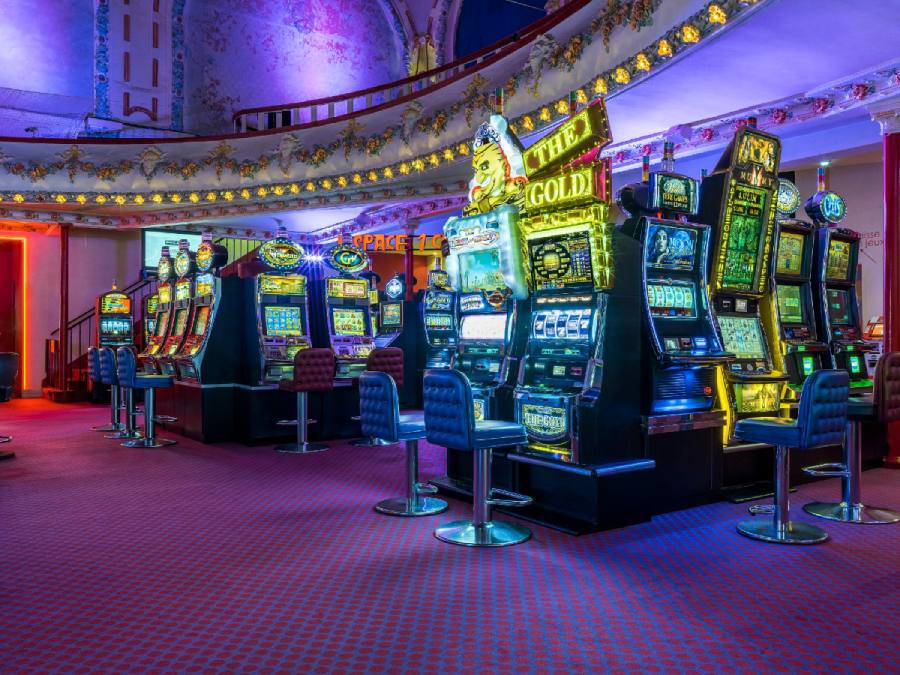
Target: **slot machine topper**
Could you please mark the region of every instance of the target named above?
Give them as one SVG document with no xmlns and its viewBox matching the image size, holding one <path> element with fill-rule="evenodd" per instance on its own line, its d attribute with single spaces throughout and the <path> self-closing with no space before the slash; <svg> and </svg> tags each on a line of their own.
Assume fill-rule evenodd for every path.
<svg viewBox="0 0 900 675">
<path fill-rule="evenodd" d="M 134 345 L 132 301 L 131 297 L 119 291 L 114 281 L 111 291 L 102 294 L 97 298 L 95 306 L 95 332 L 97 339 L 97 345 L 101 347 L 106 346 L 113 347 Z"/>
<path fill-rule="evenodd" d="M 325 263 L 340 275 L 325 278 L 325 294 L 330 345 L 336 356 L 336 379 L 356 379 L 365 370 L 367 357 L 375 346 L 374 337 L 374 321 L 369 281 L 362 276 L 369 264 L 369 258 L 365 251 L 347 242 L 334 246 L 325 253 Z"/>
<path fill-rule="evenodd" d="M 256 276 L 255 283 L 256 310 L 261 368 L 260 384 L 271 384 L 293 376 L 293 359 L 298 352 L 311 346 L 308 303 L 309 305 L 307 278 L 298 271 L 306 253 L 300 245 L 289 238 L 286 228 L 279 227 L 275 238 L 266 242 L 260 247 L 258 257 L 268 270 Z"/>
</svg>

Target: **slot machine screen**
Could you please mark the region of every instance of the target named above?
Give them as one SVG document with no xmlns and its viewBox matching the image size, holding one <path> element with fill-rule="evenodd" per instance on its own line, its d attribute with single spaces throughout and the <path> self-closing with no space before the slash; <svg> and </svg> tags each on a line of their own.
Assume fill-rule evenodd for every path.
<svg viewBox="0 0 900 675">
<path fill-rule="evenodd" d="M 719 315 L 718 320 L 721 331 L 725 351 L 734 353 L 738 359 L 765 359 L 766 353 L 761 326 L 757 318 L 753 317 L 743 317 L 725 316 Z"/>
<path fill-rule="evenodd" d="M 739 184 L 735 190 L 730 206 L 731 221 L 725 246 L 721 286 L 741 290 L 753 290 L 763 240 L 766 197 L 766 191 Z"/>
<path fill-rule="evenodd" d="M 192 334 L 197 335 L 201 335 L 205 334 L 207 327 L 211 308 L 208 306 L 197 307 L 194 323 L 192 329 Z"/>
<path fill-rule="evenodd" d="M 646 256 L 645 261 L 648 267 L 659 269 L 693 270 L 695 262 L 697 231 L 691 228 L 679 227 L 651 221 L 647 230 L 645 246 Z"/>
<path fill-rule="evenodd" d="M 460 324 L 460 337 L 465 340 L 484 340 L 501 341 L 505 339 L 507 314 L 481 314 L 479 315 L 472 315 L 463 317 Z"/>
<path fill-rule="evenodd" d="M 778 411 L 780 407 L 780 383 L 744 383 L 734 385 L 736 411 L 743 413 L 751 413 L 774 412 Z"/>
<path fill-rule="evenodd" d="M 827 255 L 826 272 L 826 278 L 832 280 L 845 281 L 849 280 L 851 246 L 850 242 L 831 238 L 829 243 Z"/>
<path fill-rule="evenodd" d="M 776 295 L 778 311 L 781 323 L 798 324 L 804 323 L 803 308 L 801 297 L 801 287 L 793 285 L 778 285 L 776 288 Z"/>
<path fill-rule="evenodd" d="M 203 274 L 205 275 L 200 275 L 196 278 L 195 287 L 195 297 L 202 297 L 214 294 L 213 293 L 214 283 L 214 278 L 212 274 Z"/>
<path fill-rule="evenodd" d="M 425 314 L 425 324 L 427 328 L 439 330 L 452 330 L 452 316 L 448 314 Z"/>
<path fill-rule="evenodd" d="M 331 277 L 327 279 L 327 295 L 331 297 L 336 297 L 360 299 L 364 299 L 368 297 L 369 286 L 367 281 L 363 279 L 348 279 L 337 277 Z"/>
<path fill-rule="evenodd" d="M 265 331 L 268 336 L 295 336 L 304 335 L 301 314 L 301 308 L 296 306 L 264 306 Z"/>
<path fill-rule="evenodd" d="M 693 283 L 647 283 L 647 298 L 651 316 L 661 318 L 692 319 L 697 317 L 695 289 Z"/>
<path fill-rule="evenodd" d="M 829 322 L 832 324 L 843 325 L 847 325 L 851 323 L 850 314 L 850 306 L 849 291 L 842 289 L 834 289 L 828 288 L 826 292 L 827 297 Z"/>
<path fill-rule="evenodd" d="M 175 297 L 176 301 L 181 300 L 188 300 L 191 296 L 191 284 L 189 280 L 177 282 L 175 288 Z"/>
<path fill-rule="evenodd" d="M 163 337 L 168 326 L 169 311 L 164 311 L 157 317 L 157 321 L 155 333 L 156 337 Z"/>
<path fill-rule="evenodd" d="M 101 331 L 110 337 L 115 338 L 127 337 L 130 333 L 130 324 L 127 320 L 118 318 L 114 319 L 105 319 L 101 320 Z"/>
<path fill-rule="evenodd" d="M 332 307 L 332 324 L 335 335 L 340 336 L 363 336 L 366 334 L 365 325 L 365 315 L 363 309 L 352 309 Z"/>
<path fill-rule="evenodd" d="M 380 305 L 381 319 L 381 325 L 387 327 L 402 326 L 402 305 L 399 303 L 383 303 Z"/>
<path fill-rule="evenodd" d="M 185 331 L 188 319 L 188 310 L 184 308 L 176 310 L 173 330 L 171 335 L 176 336 L 182 336 Z"/>
<path fill-rule="evenodd" d="M 531 263 L 533 288 L 537 290 L 562 288 L 574 285 L 587 285 L 593 282 L 590 238 L 587 230 L 558 236 L 529 240 L 528 244 Z"/>
<path fill-rule="evenodd" d="M 259 293 L 269 295 L 305 295 L 306 279 L 303 275 L 260 275 L 259 280 Z"/>
<path fill-rule="evenodd" d="M 786 275 L 799 275 L 802 271 L 802 257 L 805 240 L 806 235 L 792 232 L 780 232 L 776 257 L 776 273 Z"/>
<path fill-rule="evenodd" d="M 101 297 L 100 310 L 100 314 L 129 314 L 131 311 L 131 300 L 129 296 L 122 294 L 108 294 Z"/>
<path fill-rule="evenodd" d="M 160 285 L 157 290 L 158 298 L 158 303 L 167 303 L 171 302 L 172 297 L 171 290 L 171 286 L 167 284 L 165 285 Z"/>
<path fill-rule="evenodd" d="M 453 294 L 448 292 L 436 291 L 426 291 L 424 305 L 426 311 L 452 311 L 453 299 Z"/>
<path fill-rule="evenodd" d="M 543 339 L 586 341 L 590 339 L 591 319 L 591 309 L 553 309 L 551 310 L 540 310 L 535 312 L 532 321 L 532 338 Z"/>
<path fill-rule="evenodd" d="M 503 276 L 499 260 L 499 251 L 496 248 L 465 253 L 458 256 L 459 275 L 462 293 L 470 293 L 484 291 L 502 290 L 508 288 Z"/>
<path fill-rule="evenodd" d="M 287 358 L 291 361 L 293 361 L 297 353 L 306 347 L 306 345 L 286 345 L 286 352 Z"/>
</svg>

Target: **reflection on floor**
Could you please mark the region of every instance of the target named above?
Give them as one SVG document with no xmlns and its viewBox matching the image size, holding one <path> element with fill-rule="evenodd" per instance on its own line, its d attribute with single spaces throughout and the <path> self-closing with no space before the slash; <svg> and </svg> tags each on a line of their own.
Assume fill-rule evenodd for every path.
<svg viewBox="0 0 900 675">
<path fill-rule="evenodd" d="M 792 548 L 757 543 L 736 535 L 734 524 L 747 515 L 744 507 L 723 503 L 666 515 L 636 527 L 577 538 L 536 527 L 533 541 L 511 549 L 474 550 L 447 545 L 432 538 L 433 527 L 468 513 L 468 505 L 452 501 L 447 514 L 412 521 L 375 514 L 373 503 L 402 492 L 405 456 L 399 446 L 365 448 L 336 443 L 329 452 L 299 457 L 235 445 L 205 446 L 187 440 L 161 450 L 127 449 L 87 429 L 108 419 L 106 408 L 19 400 L 0 409 L 1 431 L 12 434 L 18 458 L 0 464 L 0 661 L 7 672 L 40 670 L 151 671 L 448 672 L 553 671 L 643 670 L 654 664 L 664 671 L 789 670 L 884 672 L 896 668 L 897 574 L 900 526 L 855 526 L 817 521 L 833 535 L 825 546 Z M 900 507 L 900 472 L 877 470 L 865 473 L 864 491 L 871 503 Z M 800 508 L 805 501 L 837 497 L 836 480 L 802 487 L 792 498 L 797 519 L 811 520 Z M 422 449 L 422 476 L 431 477 L 443 471 L 443 450 L 426 445 Z"/>
</svg>

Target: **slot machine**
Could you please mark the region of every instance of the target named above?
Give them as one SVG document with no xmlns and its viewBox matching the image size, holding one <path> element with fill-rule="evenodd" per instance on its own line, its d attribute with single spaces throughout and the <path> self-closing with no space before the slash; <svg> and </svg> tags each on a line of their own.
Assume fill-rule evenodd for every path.
<svg viewBox="0 0 900 675">
<path fill-rule="evenodd" d="M 288 238 L 286 229 L 280 227 L 275 238 L 266 242 L 259 248 L 259 259 L 269 270 L 256 276 L 255 293 L 259 348 L 258 352 L 261 365 L 259 384 L 273 383 L 293 376 L 293 359 L 298 352 L 311 346 L 309 319 L 307 278 L 297 271 L 305 255 L 303 248 Z"/>
<path fill-rule="evenodd" d="M 170 311 L 172 315 L 170 328 L 163 344 L 156 357 L 157 362 L 161 373 L 173 376 L 177 374 L 174 357 L 180 350 L 185 338 L 192 313 L 194 290 L 194 276 L 196 272 L 195 253 L 189 250 L 188 240 L 180 240 L 179 245 L 179 250 L 174 259 L 172 267 L 176 278 L 173 288 L 173 297 Z"/>
<path fill-rule="evenodd" d="M 699 203 L 699 184 L 694 178 L 669 172 L 648 173 L 646 181 L 623 188 L 619 194 L 619 202 L 632 216 L 622 224 L 622 230 L 641 242 L 644 331 L 644 383 L 642 410 L 645 415 L 648 434 L 664 433 L 677 423 L 677 432 L 690 431 L 695 424 L 708 429 L 714 420 L 694 413 L 711 410 L 715 404 L 717 367 L 731 360 L 734 356 L 724 351 L 715 327 L 716 320 L 708 294 L 707 269 L 710 229 L 708 225 L 690 222 L 689 217 L 696 216 Z"/>
<path fill-rule="evenodd" d="M 774 367 L 788 377 L 784 400 L 797 401 L 806 378 L 817 370 L 831 367 L 827 344 L 820 341 L 816 325 L 811 281 L 815 232 L 814 224 L 794 217 L 800 202 L 799 191 L 792 182 L 779 178 L 777 202 L 777 224 L 775 236 L 773 266 L 770 276 L 770 293 L 764 297 L 763 318 L 767 333 L 775 343 L 773 350 Z"/>
<path fill-rule="evenodd" d="M 711 225 L 715 250 L 711 259 L 710 291 L 723 349 L 735 355 L 735 360 L 720 368 L 720 397 L 728 409 L 727 442 L 734 442 L 734 424 L 738 419 L 754 416 L 777 416 L 780 412 L 782 390 L 787 380 L 785 375 L 775 370 L 772 351 L 763 326 L 760 307 L 769 290 L 768 277 L 775 222 L 780 142 L 778 138 L 748 125 L 739 129 L 723 154 L 713 173 L 704 180 L 701 186 L 700 220 Z"/>
<path fill-rule="evenodd" d="M 365 370 L 367 357 L 375 346 L 369 282 L 358 275 L 369 265 L 368 256 L 363 250 L 350 244 L 339 244 L 325 252 L 325 263 L 340 275 L 325 278 L 326 315 L 330 345 L 336 356 L 336 379 L 356 379 Z"/>
<path fill-rule="evenodd" d="M 428 274 L 428 285 L 422 294 L 421 310 L 424 342 L 426 347 L 422 352 L 424 359 L 421 370 L 436 368 L 449 368 L 456 348 L 458 338 L 456 320 L 456 294 L 450 286 L 450 276 L 441 269 L 438 261 L 438 266 Z"/>
<path fill-rule="evenodd" d="M 134 344 L 133 326 L 132 300 L 128 295 L 118 291 L 115 282 L 111 291 L 98 296 L 95 306 L 96 333 L 98 346 L 107 346 L 111 347 L 128 346 Z"/>
<path fill-rule="evenodd" d="M 865 360 L 866 354 L 876 350 L 877 346 L 864 340 L 859 300 L 856 289 L 860 235 L 856 231 L 838 227 L 846 215 L 844 200 L 836 193 L 821 189 L 805 204 L 806 212 L 817 225 L 813 278 L 817 328 L 822 339 L 830 348 L 831 367 L 846 370 L 850 376 L 851 395 L 870 393 L 873 386 Z"/>
<path fill-rule="evenodd" d="M 374 339 L 376 347 L 387 347 L 392 345 L 403 332 L 405 319 L 404 304 L 406 291 L 405 274 L 398 273 L 385 284 L 384 290 L 381 294 L 377 307 L 377 323 L 377 331 Z"/>
<path fill-rule="evenodd" d="M 155 292 L 144 297 L 143 301 L 142 322 L 143 340 L 142 345 L 146 348 L 150 341 L 156 330 L 159 306 L 159 293 Z"/>
<path fill-rule="evenodd" d="M 138 356 L 138 360 L 142 365 L 145 371 L 153 373 L 159 372 L 159 366 L 157 360 L 161 353 L 171 327 L 173 299 L 173 263 L 168 246 L 163 246 L 157 268 L 157 289 L 156 293 L 158 297 L 157 308 L 154 318 L 154 330 L 147 340 L 144 349 Z"/>
<path fill-rule="evenodd" d="M 195 260 L 197 272 L 193 286 L 192 307 L 188 330 L 181 347 L 174 357 L 179 378 L 183 380 L 210 383 L 217 378 L 211 377 L 210 361 L 205 358 L 209 350 L 210 340 L 216 320 L 222 304 L 223 288 L 223 281 L 218 275 L 219 269 L 226 264 L 228 255 L 227 250 L 224 246 L 213 244 L 211 234 L 204 234 L 196 253 Z"/>
</svg>

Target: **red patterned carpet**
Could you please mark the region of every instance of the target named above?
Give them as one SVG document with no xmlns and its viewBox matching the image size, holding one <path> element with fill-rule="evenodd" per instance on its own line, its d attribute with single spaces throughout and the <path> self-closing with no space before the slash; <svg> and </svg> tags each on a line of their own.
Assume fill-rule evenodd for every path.
<svg viewBox="0 0 900 675">
<path fill-rule="evenodd" d="M 378 499 L 401 494 L 405 463 L 400 446 L 369 448 L 335 445 L 329 452 L 295 457 L 237 445 L 205 446 L 189 441 L 161 450 L 126 449 L 87 428 L 107 420 L 105 408 L 20 401 L 0 407 L 0 431 L 13 434 L 17 459 L 0 463 L 0 672 L 479 672 L 898 672 L 900 526 L 854 526 L 820 521 L 833 536 L 824 546 L 791 548 L 752 542 L 735 533 L 734 522 L 747 516 L 745 507 L 724 503 L 666 515 L 640 526 L 578 538 L 538 528 L 531 543 L 507 549 L 473 550 L 440 543 L 430 534 L 437 523 L 464 516 L 470 507 L 453 501 L 448 513 L 416 521 L 377 515 L 371 508 Z M 900 472 L 877 470 L 865 473 L 864 490 L 869 502 L 900 508 Z M 806 500 L 835 498 L 839 491 L 835 480 L 802 487 L 793 497 L 796 518 L 809 519 L 799 508 Z M 443 451 L 425 445 L 421 464 L 424 478 L 442 473 Z"/>
</svg>

